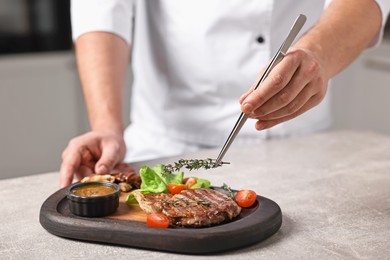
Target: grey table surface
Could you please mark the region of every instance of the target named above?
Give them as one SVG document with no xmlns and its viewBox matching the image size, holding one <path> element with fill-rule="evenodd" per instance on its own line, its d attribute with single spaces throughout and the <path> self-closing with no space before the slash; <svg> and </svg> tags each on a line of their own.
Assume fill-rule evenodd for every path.
<svg viewBox="0 0 390 260">
<path fill-rule="evenodd" d="M 281 228 L 275 235 L 260 243 L 237 250 L 219 254 L 209 255 L 206 259 L 351 259 L 390 259 L 390 137 L 370 132 L 341 131 L 316 134 L 298 138 L 274 140 L 255 146 L 245 146 L 231 148 L 224 159 L 232 164 L 206 172 L 191 172 L 197 176 L 209 178 L 213 185 L 219 186 L 225 182 L 236 189 L 253 189 L 260 195 L 270 198 L 279 204 L 283 213 L 283 223 Z M 180 259 L 206 258 L 205 256 L 185 255 L 71 240 L 55 236 L 46 231 L 39 223 L 39 213 L 42 202 L 58 189 L 59 177 L 58 171 L 19 178 L 0 180 L 1 209 L 0 222 L 0 259 L 9 259 L 155 259 L 159 258 Z M 215 157 L 219 150 L 206 150 L 180 157 L 191 158 L 200 158 Z M 161 160 L 162 163 L 171 162 L 179 157 Z"/>
</svg>

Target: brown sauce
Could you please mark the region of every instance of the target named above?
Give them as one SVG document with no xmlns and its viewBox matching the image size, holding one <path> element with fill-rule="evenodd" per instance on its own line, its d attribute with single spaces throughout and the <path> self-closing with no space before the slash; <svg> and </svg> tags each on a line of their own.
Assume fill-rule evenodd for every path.
<svg viewBox="0 0 390 260">
<path fill-rule="evenodd" d="M 116 190 L 112 187 L 107 186 L 103 185 L 95 184 L 88 184 L 90 185 L 86 185 L 73 189 L 71 192 L 71 193 L 77 196 L 89 197 L 96 196 L 102 196 L 110 194 L 115 192 Z"/>
</svg>

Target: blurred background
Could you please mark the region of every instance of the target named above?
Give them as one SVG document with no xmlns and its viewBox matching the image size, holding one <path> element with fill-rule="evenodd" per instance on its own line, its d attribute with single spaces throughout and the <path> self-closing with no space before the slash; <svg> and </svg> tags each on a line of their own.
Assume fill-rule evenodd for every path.
<svg viewBox="0 0 390 260">
<path fill-rule="evenodd" d="M 0 179 L 59 170 L 62 152 L 71 138 L 88 130 L 89 126 L 77 72 L 71 37 L 69 6 L 69 0 L 54 1 L 50 0 L 0 0 Z M 367 130 L 390 135 L 390 101 L 390 22 L 388 22 L 384 39 L 379 47 L 365 52 L 347 69 L 335 78 L 331 91 L 334 120 L 332 129 L 356 129 Z M 131 68 L 129 68 L 126 92 L 130 95 L 131 87 Z M 129 102 L 124 104 L 124 121 L 128 123 Z"/>
</svg>

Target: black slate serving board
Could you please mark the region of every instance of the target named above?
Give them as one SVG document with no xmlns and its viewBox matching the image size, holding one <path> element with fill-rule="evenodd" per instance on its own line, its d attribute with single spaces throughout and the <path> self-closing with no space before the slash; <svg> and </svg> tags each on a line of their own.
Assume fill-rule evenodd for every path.
<svg viewBox="0 0 390 260">
<path fill-rule="evenodd" d="M 94 218 L 78 217 L 70 212 L 66 196 L 66 187 L 51 195 L 43 204 L 40 211 L 40 223 L 46 230 L 55 235 L 67 238 L 139 248 L 190 254 L 204 254 L 221 252 L 235 249 L 254 244 L 269 237 L 278 231 L 282 223 L 282 215 L 280 207 L 273 201 L 261 196 L 257 196 L 257 201 L 251 208 L 243 208 L 241 214 L 231 222 L 204 228 L 174 228 L 162 229 L 150 228 L 145 224 L 146 215 L 138 208 L 129 209 L 124 201 L 125 193 L 121 198 L 120 206 L 114 215 L 102 218 Z"/>
</svg>

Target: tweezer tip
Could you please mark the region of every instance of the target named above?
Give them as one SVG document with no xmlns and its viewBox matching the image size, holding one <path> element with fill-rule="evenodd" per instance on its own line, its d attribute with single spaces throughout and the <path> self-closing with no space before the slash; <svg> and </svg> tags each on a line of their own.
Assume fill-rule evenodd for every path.
<svg viewBox="0 0 390 260">
<path fill-rule="evenodd" d="M 230 164 L 230 162 L 228 162 L 222 161 L 217 159 L 217 161 L 216 159 L 213 165 L 214 169 L 216 167 L 222 166 L 224 164 Z"/>
</svg>

